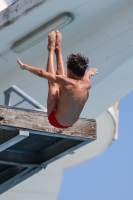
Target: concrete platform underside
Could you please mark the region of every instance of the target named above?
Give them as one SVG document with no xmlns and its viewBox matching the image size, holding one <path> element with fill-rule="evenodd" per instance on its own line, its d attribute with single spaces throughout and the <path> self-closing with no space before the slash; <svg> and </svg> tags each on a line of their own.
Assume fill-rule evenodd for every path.
<svg viewBox="0 0 133 200">
<path fill-rule="evenodd" d="M 96 124 L 95 120 L 79 119 L 79 121 L 70 128 L 66 129 L 58 129 L 50 125 L 47 119 L 47 115 L 42 112 L 20 109 L 12 108 L 10 107 L 0 106 L 0 194 L 1 194 L 36 173 L 45 168 L 47 165 L 68 154 L 73 154 L 75 150 L 95 140 L 96 138 Z"/>
</svg>

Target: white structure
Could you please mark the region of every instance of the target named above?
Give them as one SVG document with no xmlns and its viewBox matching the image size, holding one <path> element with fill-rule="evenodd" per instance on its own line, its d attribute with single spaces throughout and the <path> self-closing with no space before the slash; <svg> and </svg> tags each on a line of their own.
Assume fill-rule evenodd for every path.
<svg viewBox="0 0 133 200">
<path fill-rule="evenodd" d="M 11 0 L 1 0 L 0 3 L 0 11 L 4 10 L 5 9 L 14 2 Z"/>
<path fill-rule="evenodd" d="M 59 192 L 63 170 L 90 159 L 98 155 L 104 151 L 117 136 L 118 104 L 106 111 L 107 109 L 133 90 L 133 40 L 133 0 L 114 0 L 110 1 L 102 0 L 73 0 L 69 1 L 63 0 L 55 0 L 51 1 L 37 0 L 28 1 L 24 0 L 20 0 L 0 13 L 0 69 L 0 104 L 3 104 L 4 100 L 3 91 L 12 85 L 15 84 L 46 107 L 47 91 L 47 82 L 25 71 L 20 70 L 16 62 L 16 57 L 20 57 L 22 61 L 28 64 L 45 69 L 47 60 L 47 39 L 45 39 L 19 54 L 14 52 L 11 48 L 15 42 L 26 36 L 63 12 L 69 12 L 73 14 L 74 20 L 68 25 L 61 29 L 63 36 L 63 54 L 65 59 L 71 52 L 76 53 L 80 52 L 90 58 L 90 67 L 94 67 L 98 68 L 99 73 L 96 77 L 92 78 L 92 87 L 90 97 L 80 117 L 91 118 L 96 118 L 98 125 L 98 140 L 91 144 L 80 149 L 73 155 L 67 156 L 48 166 L 47 169 L 34 176 L 15 187 L 1 196 L 1 200 L 15 200 L 23 198 L 29 200 L 44 199 L 55 200 Z M 12 94 L 12 105 L 18 102 L 19 98 Z M 24 108 L 29 106 L 27 104 L 23 104 Z M 85 155 L 84 157 L 80 155 Z"/>
</svg>

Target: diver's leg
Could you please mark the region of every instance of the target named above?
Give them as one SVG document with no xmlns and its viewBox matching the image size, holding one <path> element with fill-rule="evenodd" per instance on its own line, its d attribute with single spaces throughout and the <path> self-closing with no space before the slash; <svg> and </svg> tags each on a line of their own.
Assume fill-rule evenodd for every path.
<svg viewBox="0 0 133 200">
<path fill-rule="evenodd" d="M 66 72 L 64 64 L 64 62 L 62 54 L 62 35 L 57 29 L 56 34 L 56 43 L 55 50 L 56 58 L 57 68 L 57 72 L 55 72 L 59 75 L 63 75 L 66 76 Z"/>
<path fill-rule="evenodd" d="M 49 89 L 47 101 L 47 111 L 48 117 L 52 111 L 57 108 L 59 95 L 59 88 L 58 84 L 54 83 L 50 81 L 48 81 L 49 87 Z M 50 73 L 55 74 L 54 63 L 54 55 L 55 47 L 56 35 L 54 31 L 52 32 L 50 32 L 48 36 L 48 56 L 47 67 L 47 71 Z"/>
</svg>

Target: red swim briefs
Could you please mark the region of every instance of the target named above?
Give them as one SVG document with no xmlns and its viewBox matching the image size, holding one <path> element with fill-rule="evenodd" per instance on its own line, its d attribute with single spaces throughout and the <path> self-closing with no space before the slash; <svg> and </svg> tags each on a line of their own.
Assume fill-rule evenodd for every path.
<svg viewBox="0 0 133 200">
<path fill-rule="evenodd" d="M 48 118 L 49 121 L 51 125 L 57 128 L 68 128 L 72 126 L 73 125 L 69 126 L 64 126 L 60 124 L 59 123 L 56 118 L 55 115 L 56 109 L 54 109 L 50 114 Z"/>
</svg>

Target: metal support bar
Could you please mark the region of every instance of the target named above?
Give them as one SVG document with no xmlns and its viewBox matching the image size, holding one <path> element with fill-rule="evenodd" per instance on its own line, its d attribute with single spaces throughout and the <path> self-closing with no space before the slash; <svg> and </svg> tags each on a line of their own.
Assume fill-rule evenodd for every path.
<svg viewBox="0 0 133 200">
<path fill-rule="evenodd" d="M 12 166 L 1 172 L 0 173 L 0 185 L 4 182 L 8 180 L 8 178 L 9 180 L 12 175 L 13 174 L 14 175 L 19 173 L 17 172 L 20 172 L 24 167 L 20 165 L 18 166 Z"/>
<path fill-rule="evenodd" d="M 21 101 L 14 105 L 14 107 L 15 107 L 24 102 L 26 101 L 24 100 Z"/>
<path fill-rule="evenodd" d="M 0 194 L 4 193 L 5 192 L 13 187 L 19 183 L 20 183 L 26 179 L 42 170 L 44 168 L 38 167 L 28 167 L 28 168 L 21 171 L 19 171 L 21 172 L 17 174 L 5 182 L 0 185 Z"/>
<path fill-rule="evenodd" d="M 19 166 L 22 165 L 23 167 L 32 167 L 33 168 L 33 167 L 41 167 L 42 165 L 41 164 L 27 164 L 27 163 L 17 163 L 17 162 L 2 161 L 0 160 L 0 164 L 2 164 L 2 165 L 9 165 L 9 166 Z M 43 165 L 44 166 L 44 165 Z M 46 165 L 45 166 L 46 166 Z"/>
<path fill-rule="evenodd" d="M 36 164 L 42 164 L 39 161 L 39 155 L 37 152 L 36 154 L 34 153 L 28 154 L 25 152 L 24 151 L 22 152 L 16 150 L 16 153 L 14 150 L 14 152 L 9 150 L 5 150 L 5 151 L 0 152 L 0 164 L 2 160 L 3 161 L 7 161 L 7 165 L 9 163 L 10 165 L 10 162 L 14 162 L 16 164 L 20 164 L 25 163 L 29 166 L 30 165 L 34 166 L 32 165 Z"/>
<path fill-rule="evenodd" d="M 10 93 L 6 93 L 5 96 L 5 105 L 6 105 L 10 106 L 11 104 L 11 98 Z"/>
<path fill-rule="evenodd" d="M 19 166 L 21 164 L 19 163 L 14 162 L 4 161 L 0 160 L 0 164 L 5 165 L 15 166 Z"/>
<path fill-rule="evenodd" d="M 41 163 L 47 165 L 52 162 L 56 160 L 61 157 L 63 157 L 60 155 L 66 155 L 69 153 L 66 151 L 70 150 L 68 151 L 74 152 L 72 151 L 76 149 L 72 148 L 75 147 L 79 145 L 82 146 L 83 141 L 78 140 L 76 141 L 71 139 L 67 140 L 69 139 L 63 139 L 53 145 L 42 151 L 41 151 L 40 155 L 41 157 Z"/>
<path fill-rule="evenodd" d="M 30 170 L 30 168 L 25 168 L 21 170 L 12 177 L 11 176 L 9 180 L 8 177 L 6 181 L 2 181 L 4 182 L 0 184 L 0 194 L 1 194 L 5 191 L 9 189 L 7 188 L 11 188 L 12 184 L 13 186 L 15 181 L 16 183 L 16 179 L 20 179 L 18 178 L 21 177 L 25 172 Z"/>
<path fill-rule="evenodd" d="M 19 134 L 11 139 L 0 145 L 0 152 L 1 152 L 6 149 L 15 144 L 29 136 L 29 132 L 27 131 L 19 130 Z"/>
<path fill-rule="evenodd" d="M 44 110 L 46 113 L 47 111 L 47 109 L 31 97 L 23 91 L 16 86 L 14 85 L 13 84 L 10 88 L 4 91 L 5 99 L 5 105 L 11 106 L 10 105 L 10 96 L 11 92 L 13 92 L 17 94 L 18 96 L 22 97 L 24 101 L 26 101 L 36 108 Z"/>
<path fill-rule="evenodd" d="M 0 185 L 0 194 L 4 193 L 4 192 L 13 187 L 24 180 L 28 178 L 34 174 L 39 172 L 39 171 L 43 169 L 38 167 L 38 168 L 33 167 L 35 168 L 30 168 L 30 167 L 26 169 L 25 169 L 21 172 L 17 174 L 11 178 L 9 178 L 11 179 L 5 182 Z"/>
</svg>

